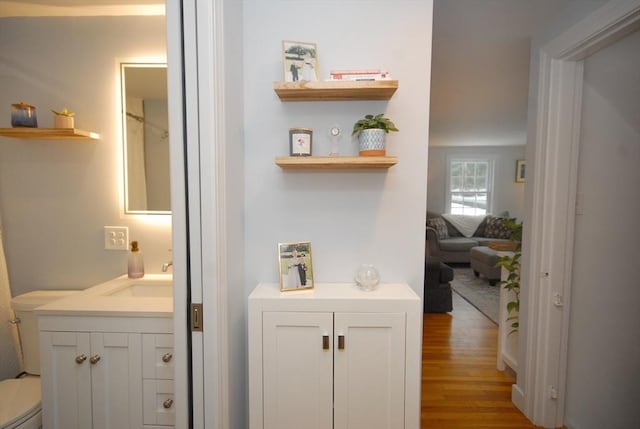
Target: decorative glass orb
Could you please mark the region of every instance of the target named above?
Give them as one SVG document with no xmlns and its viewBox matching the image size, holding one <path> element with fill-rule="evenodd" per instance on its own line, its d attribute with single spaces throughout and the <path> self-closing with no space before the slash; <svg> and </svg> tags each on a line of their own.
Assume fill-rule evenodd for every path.
<svg viewBox="0 0 640 429">
<path fill-rule="evenodd" d="M 375 266 L 370 264 L 363 264 L 357 269 L 355 280 L 357 285 L 363 290 L 367 291 L 371 291 L 375 289 L 379 283 L 380 279 L 379 273 Z"/>
</svg>

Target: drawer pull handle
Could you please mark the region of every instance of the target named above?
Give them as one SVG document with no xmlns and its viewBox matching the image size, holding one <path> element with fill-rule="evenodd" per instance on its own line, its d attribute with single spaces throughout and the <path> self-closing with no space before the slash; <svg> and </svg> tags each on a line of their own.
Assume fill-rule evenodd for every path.
<svg viewBox="0 0 640 429">
<path fill-rule="evenodd" d="M 172 359 L 172 353 L 165 353 L 162 357 L 162 361 L 166 363 L 170 362 Z"/>
<path fill-rule="evenodd" d="M 339 335 L 338 338 L 338 349 L 343 350 L 345 347 L 345 339 L 344 335 Z"/>
<path fill-rule="evenodd" d="M 76 356 L 75 361 L 78 364 L 82 364 L 87 358 L 88 357 L 84 354 L 83 354 Z"/>
<path fill-rule="evenodd" d="M 167 399 L 163 402 L 163 406 L 166 410 L 167 409 L 171 408 L 173 404 L 173 400 L 171 399 Z"/>
<path fill-rule="evenodd" d="M 101 359 L 100 355 L 96 354 L 89 359 L 91 364 L 95 364 L 101 360 Z"/>
<path fill-rule="evenodd" d="M 323 335 L 322 342 L 322 346 L 323 350 L 329 350 L 329 335 Z"/>
</svg>

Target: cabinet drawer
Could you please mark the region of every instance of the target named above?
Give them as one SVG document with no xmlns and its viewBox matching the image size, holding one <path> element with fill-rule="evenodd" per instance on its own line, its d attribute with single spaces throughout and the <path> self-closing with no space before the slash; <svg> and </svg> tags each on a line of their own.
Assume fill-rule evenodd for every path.
<svg viewBox="0 0 640 429">
<path fill-rule="evenodd" d="M 173 380 L 174 376 L 173 338 L 173 334 L 143 334 L 143 379 L 150 379 Z"/>
<path fill-rule="evenodd" d="M 174 386 L 173 381 L 165 380 L 143 380 L 143 425 L 154 425 L 171 426 L 175 424 Z"/>
</svg>

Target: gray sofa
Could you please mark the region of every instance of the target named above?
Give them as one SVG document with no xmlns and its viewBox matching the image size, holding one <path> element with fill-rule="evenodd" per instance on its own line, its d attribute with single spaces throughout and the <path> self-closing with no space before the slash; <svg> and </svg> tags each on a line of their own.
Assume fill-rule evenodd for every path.
<svg viewBox="0 0 640 429">
<path fill-rule="evenodd" d="M 445 219 L 436 214 L 428 213 L 427 219 L 426 238 L 426 253 L 428 257 L 436 258 L 445 263 L 470 263 L 470 249 L 477 246 L 488 246 L 490 242 L 505 242 L 509 241 L 510 230 L 502 224 L 503 220 L 508 217 L 508 213 L 503 213 L 499 216 L 487 216 L 479 226 L 471 237 L 465 237 L 450 223 Z M 442 227 L 443 222 L 446 227 Z"/>
</svg>

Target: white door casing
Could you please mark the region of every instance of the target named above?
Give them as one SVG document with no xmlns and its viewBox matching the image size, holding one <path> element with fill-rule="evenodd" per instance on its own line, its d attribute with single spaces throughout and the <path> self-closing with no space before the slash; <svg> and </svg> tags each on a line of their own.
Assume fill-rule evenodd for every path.
<svg viewBox="0 0 640 429">
<path fill-rule="evenodd" d="M 531 202 L 527 211 L 523 255 L 528 264 L 523 282 L 523 305 L 526 309 L 521 325 L 520 355 L 522 364 L 512 395 L 514 402 L 534 424 L 546 427 L 558 427 L 563 425 L 566 394 L 566 374 L 569 321 L 569 310 L 573 255 L 580 127 L 582 103 L 583 59 L 640 27 L 640 0 L 611 0 L 540 48 L 538 68 L 531 75 L 537 75 L 537 108 L 534 113 L 535 127 L 532 132 L 535 143 L 534 159 L 528 161 L 532 179 L 528 179 L 527 191 Z"/>
<path fill-rule="evenodd" d="M 173 318 L 174 346 L 174 394 L 180 398 L 188 398 L 190 386 L 189 375 L 189 340 L 190 332 L 188 328 L 188 288 L 187 215 L 186 204 L 187 194 L 186 190 L 185 145 L 185 91 L 183 87 L 185 80 L 183 61 L 186 61 L 183 43 L 194 42 L 191 33 L 183 30 L 182 5 L 181 0 L 166 0 L 168 105 L 169 123 L 170 176 L 172 219 L 172 246 L 174 297 Z M 189 423 L 190 404 L 186 400 L 175 403 L 176 427 L 188 427 Z"/>
<path fill-rule="evenodd" d="M 176 397 L 192 397 L 191 405 L 176 403 L 176 427 L 188 427 L 190 419 L 193 428 L 229 428 L 229 409 L 227 345 L 226 253 L 220 249 L 226 249 L 225 197 L 224 108 L 224 57 L 223 12 L 224 0 L 197 0 L 191 1 L 167 0 L 167 35 L 171 169 L 173 232 L 174 282 L 174 327 L 176 382 Z M 188 326 L 189 319 L 188 306 L 192 303 L 203 304 L 203 331 L 191 331 Z"/>
</svg>

